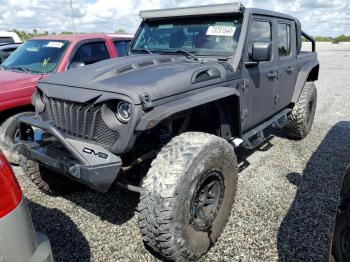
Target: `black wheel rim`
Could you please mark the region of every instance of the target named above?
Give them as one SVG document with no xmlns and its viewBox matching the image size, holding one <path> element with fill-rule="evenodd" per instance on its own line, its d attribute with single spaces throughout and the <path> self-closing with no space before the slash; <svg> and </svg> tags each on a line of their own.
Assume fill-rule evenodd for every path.
<svg viewBox="0 0 350 262">
<path fill-rule="evenodd" d="M 347 228 L 341 232 L 340 240 L 341 248 L 342 253 L 345 258 L 350 258 L 350 229 L 348 228 Z"/>
<path fill-rule="evenodd" d="M 224 193 L 224 187 L 223 176 L 220 171 L 214 170 L 210 170 L 198 183 L 194 194 L 191 203 L 191 213 L 190 224 L 198 230 L 205 230 L 209 228 L 212 224 L 217 215 L 220 208 Z"/>
</svg>

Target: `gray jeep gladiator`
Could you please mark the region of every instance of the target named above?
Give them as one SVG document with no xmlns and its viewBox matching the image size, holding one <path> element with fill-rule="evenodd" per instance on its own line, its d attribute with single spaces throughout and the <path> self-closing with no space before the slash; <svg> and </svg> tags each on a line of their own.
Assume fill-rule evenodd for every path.
<svg viewBox="0 0 350 262">
<path fill-rule="evenodd" d="M 49 192 L 53 190 L 44 178 L 39 167 L 45 167 L 102 192 L 106 192 L 115 181 L 131 190 L 140 192 L 140 201 L 138 207 L 139 226 L 146 246 L 164 259 L 180 261 L 197 259 L 207 252 L 218 239 L 230 215 L 236 194 L 238 175 L 235 147 L 255 148 L 266 139 L 266 128 L 277 127 L 284 128 L 291 137 L 301 139 L 307 136 L 311 128 L 315 113 L 317 93 L 314 83 L 318 78 L 319 67 L 314 40 L 302 31 L 299 20 L 285 14 L 257 9 L 246 8 L 239 3 L 145 11 L 141 11 L 140 15 L 143 20 L 129 49 L 129 56 L 105 61 L 52 76 L 39 82 L 33 100 L 37 116 L 21 118 L 19 151 L 23 154 L 21 164 L 26 173 L 42 190 Z M 120 182 L 120 177 L 127 177 L 137 173 L 128 171 L 151 162 L 150 167 L 138 184 Z M 301 51 L 303 37 L 312 42 L 312 51 L 307 52 Z M 51 176 L 60 177 L 52 171 Z"/>
</svg>

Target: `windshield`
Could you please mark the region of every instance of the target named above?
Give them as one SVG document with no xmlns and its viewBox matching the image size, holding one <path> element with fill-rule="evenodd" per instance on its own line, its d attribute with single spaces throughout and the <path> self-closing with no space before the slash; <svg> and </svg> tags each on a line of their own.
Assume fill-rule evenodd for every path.
<svg viewBox="0 0 350 262">
<path fill-rule="evenodd" d="M 30 73 L 45 74 L 53 72 L 57 67 L 68 45 L 68 41 L 52 40 L 29 40 L 23 44 L 13 53 L 5 61 L 1 66 L 5 69 L 14 70 L 18 70 Z"/>
<path fill-rule="evenodd" d="M 142 51 L 153 52 L 174 52 L 181 50 L 204 56 L 229 56 L 234 53 L 237 45 L 241 29 L 241 17 L 230 15 L 225 16 L 189 18 L 182 18 L 151 21 L 146 21 L 143 23 L 135 41 L 130 52 Z"/>
</svg>

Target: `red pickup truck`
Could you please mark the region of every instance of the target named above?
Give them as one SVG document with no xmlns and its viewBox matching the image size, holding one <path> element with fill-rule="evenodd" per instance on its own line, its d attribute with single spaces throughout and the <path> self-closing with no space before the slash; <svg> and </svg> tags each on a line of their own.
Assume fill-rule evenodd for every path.
<svg viewBox="0 0 350 262">
<path fill-rule="evenodd" d="M 73 34 L 69 35 L 38 37 L 27 41 L 23 44 L 8 58 L 0 65 L 0 140 L 1 148 L 12 163 L 18 163 L 18 154 L 12 150 L 13 143 L 15 138 L 18 133 L 18 118 L 24 115 L 32 114 L 34 110 L 31 104 L 31 97 L 36 85 L 37 81 L 51 74 L 65 71 L 69 69 L 86 65 L 110 58 L 119 57 L 126 55 L 129 43 L 133 37 L 129 35 L 97 34 Z"/>
</svg>

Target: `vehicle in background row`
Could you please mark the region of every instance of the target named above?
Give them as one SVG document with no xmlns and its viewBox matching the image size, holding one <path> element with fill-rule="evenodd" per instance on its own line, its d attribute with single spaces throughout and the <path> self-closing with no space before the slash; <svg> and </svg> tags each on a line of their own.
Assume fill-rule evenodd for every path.
<svg viewBox="0 0 350 262">
<path fill-rule="evenodd" d="M 340 194 L 340 204 L 337 211 L 336 221 L 333 235 L 332 248 L 332 252 L 333 258 L 329 261 L 341 262 L 345 262 L 350 261 L 350 167 L 349 165 L 346 171 Z"/>
<path fill-rule="evenodd" d="M 0 64 L 2 64 L 21 44 L 22 43 L 15 43 L 13 44 L 0 44 Z"/>
<path fill-rule="evenodd" d="M 285 128 L 287 134 L 298 139 L 304 139 L 309 133 L 313 123 L 317 99 L 317 91 L 314 83 L 318 78 L 319 67 L 314 40 L 301 30 L 300 21 L 288 15 L 259 9 L 246 8 L 238 3 L 147 11 L 139 13 L 143 20 L 132 43 L 127 57 L 105 61 L 52 76 L 39 82 L 33 99 L 36 109 L 36 117 L 21 117 L 20 140 L 21 164 L 25 172 L 42 191 L 49 193 L 55 191 L 39 170 L 42 165 L 54 171 L 49 174 L 59 180 L 59 173 L 101 192 L 106 192 L 116 179 L 120 185 L 141 193 L 138 209 L 139 226 L 146 246 L 165 259 L 179 261 L 195 260 L 207 252 L 219 238 L 230 215 L 236 193 L 238 177 L 237 160 L 234 148 L 240 146 L 252 149 L 264 142 L 266 129 L 272 126 Z M 124 180 L 138 172 L 127 172 L 137 166 L 149 171 L 137 185 Z M 312 41 L 312 52 L 301 51 L 303 37 Z"/>
<path fill-rule="evenodd" d="M 1 51 L 0 52 L 0 64 L 4 62 L 9 55 L 8 53 Z"/>
<path fill-rule="evenodd" d="M 0 190 L 1 194 L 0 201 L 0 261 L 5 262 L 51 262 L 53 259 L 50 243 L 46 236 L 35 231 L 33 225 L 23 194 L 10 165 L 1 151 L 0 152 Z"/>
<path fill-rule="evenodd" d="M 14 32 L 4 31 L 0 31 L 0 44 L 15 43 L 20 43 L 22 42 L 18 35 Z"/>
<path fill-rule="evenodd" d="M 11 163 L 18 163 L 19 157 L 17 152 L 12 149 L 14 139 L 18 133 L 18 119 L 20 116 L 33 114 L 34 109 L 31 104 L 31 97 L 35 89 L 37 81 L 46 77 L 51 74 L 64 72 L 69 69 L 91 64 L 106 59 L 125 56 L 127 51 L 126 47 L 133 37 L 129 35 L 99 34 L 71 34 L 73 35 L 49 36 L 37 37 L 27 41 L 23 44 L 8 58 L 0 65 L 0 143 L 2 143 L 2 149 Z"/>
</svg>

